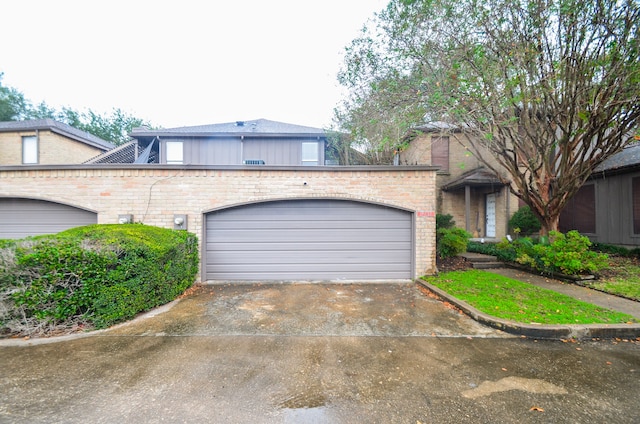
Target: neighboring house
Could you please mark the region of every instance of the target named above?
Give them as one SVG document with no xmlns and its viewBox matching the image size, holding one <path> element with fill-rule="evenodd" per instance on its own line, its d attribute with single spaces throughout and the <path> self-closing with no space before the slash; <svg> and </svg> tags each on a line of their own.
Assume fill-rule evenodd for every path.
<svg viewBox="0 0 640 424">
<path fill-rule="evenodd" d="M 324 165 L 327 136 L 322 129 L 296 125 L 262 119 L 257 120 L 164 129 L 135 128 L 129 135 L 135 140 L 129 143 L 91 160 L 87 163 L 151 163 L 185 165 L 262 165 L 285 166 L 307 166 Z"/>
<path fill-rule="evenodd" d="M 634 143 L 602 163 L 564 209 L 561 215 L 559 229 L 564 232 L 574 229 L 588 236 L 594 242 L 633 247 L 640 246 L 640 144 Z"/>
<path fill-rule="evenodd" d="M 61 164 L 78 164 L 116 147 L 111 143 L 84 131 L 79 130 L 68 125 L 51 119 L 41 119 L 37 120 L 0 122 L 0 165 L 38 165 Z"/>
<path fill-rule="evenodd" d="M 518 200 L 492 171 L 488 170 L 472 153 L 468 147 L 472 141 L 460 130 L 442 122 L 434 122 L 415 128 L 407 148 L 399 153 L 398 163 L 402 165 L 431 165 L 439 167 L 436 178 L 437 196 L 437 212 L 441 214 L 449 214 L 453 216 L 457 226 L 465 229 L 475 238 L 491 240 L 500 240 L 508 234 L 508 222 L 511 216 L 518 209 Z M 506 171 L 502 178 L 507 178 Z"/>
</svg>

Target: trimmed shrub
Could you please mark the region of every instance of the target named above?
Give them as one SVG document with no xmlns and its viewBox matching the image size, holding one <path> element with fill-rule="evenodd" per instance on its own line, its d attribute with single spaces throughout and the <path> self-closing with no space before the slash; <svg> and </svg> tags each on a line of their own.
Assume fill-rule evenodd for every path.
<svg viewBox="0 0 640 424">
<path fill-rule="evenodd" d="M 458 228 L 441 228 L 437 230 L 437 249 L 438 255 L 442 258 L 451 257 L 466 251 L 468 242 L 471 237 L 469 233 L 462 229 Z"/>
<path fill-rule="evenodd" d="M 590 250 L 591 243 L 587 237 L 580 235 L 577 231 L 573 230 L 565 234 L 555 231 L 550 232 L 550 242 L 546 244 L 535 244 L 529 239 L 523 239 L 518 243 L 514 243 L 517 255 L 517 262 L 524 264 L 540 271 L 551 273 L 562 273 L 568 275 L 575 275 L 585 273 L 596 273 L 608 266 L 608 256 Z"/>
<path fill-rule="evenodd" d="M 447 228 L 445 229 L 450 229 L 455 227 L 455 222 L 452 215 L 448 214 L 436 214 L 436 229 Z"/>
<path fill-rule="evenodd" d="M 92 328 L 103 328 L 131 318 L 137 314 L 173 300 L 194 282 L 198 271 L 197 237 L 191 233 L 138 224 L 125 225 L 93 225 L 75 228 L 53 235 L 30 238 L 5 244 L 0 249 L 0 326 L 5 334 L 49 334 L 69 327 Z"/>
<path fill-rule="evenodd" d="M 519 229 L 519 233 L 524 236 L 528 236 L 541 230 L 541 226 L 540 222 L 533 212 L 531 211 L 530 207 L 525 205 L 518 209 L 513 215 L 509 221 L 510 228 L 515 229 L 513 230 Z"/>
<path fill-rule="evenodd" d="M 515 250 L 511 244 L 506 241 L 506 238 L 503 243 L 482 243 L 475 241 L 470 241 L 467 247 L 467 251 L 472 252 L 495 256 L 500 260 L 506 262 L 515 262 L 516 258 Z"/>
</svg>

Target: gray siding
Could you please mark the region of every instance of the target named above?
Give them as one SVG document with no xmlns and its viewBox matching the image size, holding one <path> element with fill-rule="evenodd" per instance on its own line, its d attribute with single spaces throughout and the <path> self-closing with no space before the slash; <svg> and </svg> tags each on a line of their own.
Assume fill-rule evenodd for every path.
<svg viewBox="0 0 640 424">
<path fill-rule="evenodd" d="M 624 245 L 640 245 L 640 235 L 633 235 L 632 178 L 640 176 L 640 172 L 630 173 L 610 176 L 594 180 L 596 188 L 595 192 L 596 202 L 596 235 L 591 240 L 602 243 Z"/>
<path fill-rule="evenodd" d="M 18 239 L 30 236 L 56 233 L 70 228 L 97 223 L 97 213 L 57 203 L 31 199 L 9 198 L 0 198 L 0 239 Z"/>
<path fill-rule="evenodd" d="M 162 138 L 161 151 L 161 163 L 166 163 L 166 141 L 183 141 L 183 163 L 191 165 L 242 165 L 244 160 L 264 160 L 266 165 L 285 166 L 297 166 L 302 165 L 302 156 L 301 147 L 303 142 L 317 142 L 319 146 L 319 165 L 324 165 L 324 140 L 297 138 L 258 138 L 246 137 L 241 141 L 239 137 L 219 138 L 177 137 Z"/>
<path fill-rule="evenodd" d="M 319 165 L 324 165 L 324 141 L 315 139 L 256 139 L 246 138 L 243 142 L 243 159 L 263 159 L 267 165 L 284 166 L 297 166 L 302 165 L 302 142 L 317 142 L 319 151 Z"/>
<path fill-rule="evenodd" d="M 205 275 L 207 280 L 313 280 L 364 279 L 410 279 L 412 274 L 413 231 L 412 214 L 406 211 L 370 204 L 347 201 L 317 199 L 268 202 L 215 211 L 206 215 L 206 241 Z"/>
</svg>

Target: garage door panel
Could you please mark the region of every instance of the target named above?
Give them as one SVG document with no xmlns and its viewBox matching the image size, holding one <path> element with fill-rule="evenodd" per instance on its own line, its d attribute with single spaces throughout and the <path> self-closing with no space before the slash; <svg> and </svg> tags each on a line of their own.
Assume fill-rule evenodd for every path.
<svg viewBox="0 0 640 424">
<path fill-rule="evenodd" d="M 307 251 L 287 251 L 267 252 L 262 250 L 260 251 L 243 251 L 241 255 L 234 251 L 227 251 L 218 253 L 217 258 L 220 263 L 229 264 L 245 264 L 249 262 L 254 265 L 257 264 L 272 264 L 276 259 L 278 263 L 302 263 L 309 260 L 309 252 L 313 252 L 313 263 L 321 264 L 356 263 L 363 263 L 370 262 L 375 259 L 375 263 L 396 263 L 406 261 L 407 256 L 410 252 L 404 251 L 382 250 L 376 251 L 372 253 L 367 251 L 351 251 L 347 250 L 335 251 L 327 251 L 319 252 L 315 250 Z"/>
<path fill-rule="evenodd" d="M 241 271 L 242 278 L 235 279 L 231 278 L 225 278 L 226 281 L 263 281 L 267 280 L 272 281 L 331 281 L 352 280 L 363 281 L 376 279 L 377 280 L 392 280 L 406 277 L 398 277 L 398 271 L 377 271 L 373 278 L 370 271 L 352 271 L 344 272 L 337 276 L 327 271 L 315 272 L 305 271 L 303 276 L 300 271 L 290 272 L 281 270 L 276 273 L 269 275 L 262 272 Z M 240 275 L 240 272 L 232 274 L 235 275 Z"/>
<path fill-rule="evenodd" d="M 282 242 L 331 241 L 336 242 L 340 240 L 346 240 L 358 242 L 397 241 L 401 240 L 407 236 L 411 232 L 408 230 L 384 229 L 378 229 L 374 231 L 366 230 L 354 231 L 356 230 L 344 230 L 340 232 L 335 232 L 330 230 L 316 229 L 310 229 L 303 231 L 298 230 L 264 229 L 259 231 L 245 230 L 221 230 L 211 234 L 220 242 L 258 242 L 272 240 L 277 240 Z"/>
<path fill-rule="evenodd" d="M 32 199 L 14 198 L 0 198 L 0 238 L 11 239 L 17 239 L 31 236 L 56 233 L 70 228 L 97 223 L 97 213 L 58 203 Z"/>
<path fill-rule="evenodd" d="M 206 250 L 210 252 L 225 252 L 230 251 L 237 252 L 261 250 L 280 251 L 302 250 L 313 251 L 325 251 L 323 250 L 335 251 L 335 243 L 331 242 L 315 242 L 293 243 L 271 242 L 258 242 L 249 244 L 245 243 L 231 243 L 207 242 L 206 246 Z M 379 246 L 369 242 L 342 242 L 341 248 L 350 250 L 371 251 L 379 250 Z M 386 249 L 397 250 L 407 249 L 406 242 L 385 242 L 384 246 Z"/>
<path fill-rule="evenodd" d="M 295 219 L 287 219 L 267 221 L 268 220 L 238 221 L 217 221 L 210 230 L 235 229 L 251 229 L 258 230 L 266 228 L 267 226 L 271 229 L 297 229 L 301 228 L 308 229 L 314 228 L 321 229 L 391 229 L 395 228 L 402 229 L 410 229 L 411 225 L 410 222 L 395 220 L 371 220 L 363 221 L 362 219 L 344 220 L 321 220 L 307 217 L 303 220 L 299 220 L 297 215 Z"/>
<path fill-rule="evenodd" d="M 411 267 L 413 223 L 409 212 L 382 206 L 359 202 L 321 199 L 278 201 L 254 204 L 212 212 L 206 216 L 206 263 L 205 272 L 207 280 L 270 280 L 305 279 L 310 280 L 411 278 Z"/>
</svg>

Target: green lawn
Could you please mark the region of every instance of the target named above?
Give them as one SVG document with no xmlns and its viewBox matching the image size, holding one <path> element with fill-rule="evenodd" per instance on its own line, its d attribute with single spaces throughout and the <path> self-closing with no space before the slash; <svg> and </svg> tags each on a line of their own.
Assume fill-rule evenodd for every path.
<svg viewBox="0 0 640 424">
<path fill-rule="evenodd" d="M 609 267 L 600 279 L 585 282 L 586 286 L 620 296 L 640 301 L 640 262 L 637 258 L 613 257 L 610 258 Z"/>
<path fill-rule="evenodd" d="M 586 303 L 564 295 L 523 282 L 511 279 L 482 270 L 468 270 L 444 273 L 437 276 L 422 277 L 425 281 L 437 287 L 453 296 L 466 302 L 481 311 L 495 317 L 525 323 L 550 324 L 605 324 L 639 322 L 634 317 Z"/>
</svg>

